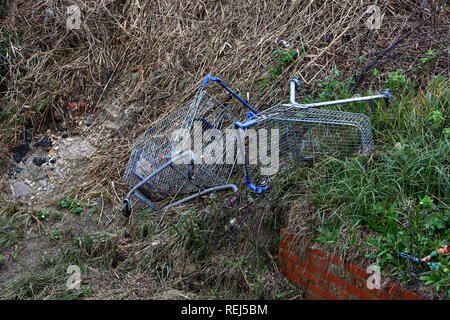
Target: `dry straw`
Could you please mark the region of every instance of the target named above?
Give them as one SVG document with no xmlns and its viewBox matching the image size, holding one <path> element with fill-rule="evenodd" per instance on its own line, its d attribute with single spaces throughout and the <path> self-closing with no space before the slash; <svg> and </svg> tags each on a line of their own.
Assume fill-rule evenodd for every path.
<svg viewBox="0 0 450 320">
<path fill-rule="evenodd" d="M 366 10 L 374 1 L 253 0 L 247 1 L 138 0 L 120 1 L 103 0 L 81 1 L 50 0 L 42 1 L 15 0 L 8 2 L 8 12 L 0 25 L 11 33 L 7 73 L 2 82 L 6 88 L 4 94 L 8 105 L 17 105 L 36 130 L 42 130 L 47 122 L 58 127 L 63 120 L 69 121 L 69 102 L 86 101 L 89 106 L 87 114 L 100 115 L 114 96 L 118 97 L 121 108 L 126 109 L 131 103 L 142 107 L 134 123 L 118 142 L 105 143 L 103 147 L 110 158 L 98 157 L 91 169 L 92 179 L 89 183 L 90 188 L 100 185 L 109 186 L 112 198 L 120 200 L 114 182 L 118 185 L 132 139 L 159 116 L 177 108 L 192 97 L 205 74 L 219 76 L 248 99 L 255 108 L 261 110 L 287 97 L 287 81 L 295 75 L 300 75 L 304 82 L 304 91 L 314 94 L 317 82 L 332 69 L 340 69 L 342 77 L 356 76 L 370 62 L 398 39 L 409 32 L 442 5 L 445 1 L 420 1 L 396 0 L 377 3 L 383 16 L 380 30 L 369 30 L 366 25 L 369 15 Z M 448 73 L 448 50 L 443 40 L 448 39 L 448 7 L 445 7 L 374 64 L 381 74 L 389 70 L 401 68 L 408 74 L 430 48 L 437 54 L 430 70 L 433 75 Z M 280 49 L 279 40 L 284 40 L 291 45 L 281 50 L 308 49 L 305 53 L 298 55 L 292 63 L 282 69 L 282 74 L 274 79 L 268 71 L 278 63 L 273 51 Z M 80 7 L 82 24 L 79 30 L 67 30 L 67 7 L 74 4 Z M 384 84 L 370 79 L 358 84 L 359 88 L 381 90 Z M 15 126 L 13 133 L 17 139 L 23 127 Z M 42 100 L 46 102 L 43 110 L 37 111 Z M 369 58 L 361 63 L 361 56 Z M 115 163 L 114 169 L 106 164 Z"/>
</svg>

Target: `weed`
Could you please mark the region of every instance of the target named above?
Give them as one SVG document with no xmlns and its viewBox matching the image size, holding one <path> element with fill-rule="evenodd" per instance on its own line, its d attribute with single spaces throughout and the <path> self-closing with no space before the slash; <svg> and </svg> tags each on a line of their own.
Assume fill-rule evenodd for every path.
<svg viewBox="0 0 450 320">
<path fill-rule="evenodd" d="M 83 202 L 69 199 L 65 199 L 57 203 L 58 208 L 61 209 L 66 209 L 73 213 L 77 215 L 81 214 L 81 213 L 83 210 L 84 205 Z"/>
<path fill-rule="evenodd" d="M 401 69 L 397 69 L 396 71 L 388 72 L 386 81 L 385 82 L 385 86 L 395 92 L 404 89 L 407 83 L 406 77 Z"/>
<path fill-rule="evenodd" d="M 308 49 L 307 47 L 303 47 L 299 49 L 300 50 L 295 49 L 288 51 L 283 50 L 279 49 L 274 52 L 275 57 L 277 58 L 277 62 L 275 67 L 273 67 L 268 70 L 270 75 L 272 79 L 275 79 L 279 77 L 282 73 L 284 68 L 285 68 L 291 64 L 297 57 L 299 53 L 301 54 L 307 51 Z"/>
<path fill-rule="evenodd" d="M 58 228 L 59 229 L 52 230 L 51 234 L 50 235 L 49 240 L 53 242 L 56 241 L 61 240 L 62 238 L 62 230 Z"/>
<path fill-rule="evenodd" d="M 439 128 L 442 124 L 445 119 L 442 114 L 439 110 L 434 110 L 430 116 L 429 119 L 433 121 L 433 124 L 434 128 Z"/>
<path fill-rule="evenodd" d="M 448 205 L 450 174 L 448 163 L 449 140 L 445 128 L 449 107 L 448 78 L 435 77 L 425 92 L 412 93 L 405 77 L 400 71 L 388 72 L 387 84 L 405 93 L 393 102 L 389 109 L 383 108 L 377 109 L 372 121 L 378 151 L 370 156 L 362 155 L 356 158 L 340 160 L 332 158 L 326 158 L 319 162 L 310 170 L 299 170 L 280 188 L 293 196 L 291 186 L 295 182 L 305 184 L 307 198 L 316 208 L 318 224 L 314 227 L 316 231 L 315 241 L 332 246 L 339 244 L 339 248 L 344 250 L 347 245 L 359 246 L 355 233 L 359 226 L 365 226 L 379 233 L 379 237 L 368 237 L 364 247 L 376 248 L 376 252 L 366 256 L 378 260 L 379 265 L 408 282 L 409 277 L 406 266 L 407 262 L 399 254 L 405 252 L 420 257 L 425 256 L 437 248 L 442 247 L 450 237 L 450 211 Z M 322 81 L 322 98 L 326 99 L 341 93 L 342 82 L 338 80 L 339 72 L 333 72 Z M 440 292 L 448 286 L 448 277 L 441 273 L 433 278 L 434 283 L 441 283 Z M 343 229 L 352 231 L 343 239 L 341 234 Z"/>
<path fill-rule="evenodd" d="M 45 210 L 41 210 L 38 215 L 38 219 L 41 220 L 43 220 L 48 221 L 49 219 L 49 211 Z"/>
</svg>

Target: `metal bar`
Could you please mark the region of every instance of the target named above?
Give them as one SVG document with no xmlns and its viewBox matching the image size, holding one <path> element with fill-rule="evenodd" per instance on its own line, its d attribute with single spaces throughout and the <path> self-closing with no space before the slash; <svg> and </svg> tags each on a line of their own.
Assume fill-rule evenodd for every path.
<svg viewBox="0 0 450 320">
<path fill-rule="evenodd" d="M 177 156 L 173 158 L 162 166 L 160 167 L 150 175 L 144 179 L 130 190 L 125 199 L 128 199 L 141 187 L 156 175 L 169 166 L 173 164 L 173 162 L 184 157 L 188 155 L 193 159 L 194 159 L 194 153 L 191 151 L 187 151 L 182 154 Z"/>
<path fill-rule="evenodd" d="M 290 104 L 281 104 L 285 107 L 290 107 L 292 106 L 304 109 L 311 108 L 326 106 L 343 104 L 356 102 L 371 101 L 378 99 L 385 99 L 389 103 L 391 99 L 389 88 L 380 94 L 371 96 L 361 97 L 357 97 L 345 99 L 330 101 L 316 103 L 306 104 L 300 104 L 295 101 L 296 95 L 296 90 L 300 85 L 300 81 L 298 76 L 293 79 L 291 79 L 289 83 L 290 87 Z"/>
<path fill-rule="evenodd" d="M 150 201 L 144 196 L 137 191 L 135 191 L 134 196 L 144 203 L 150 207 L 154 210 L 157 211 L 162 210 Z"/>
<path fill-rule="evenodd" d="M 233 184 L 227 184 L 225 185 L 218 186 L 211 188 L 209 188 L 195 194 L 182 199 L 171 204 L 161 209 L 161 210 L 165 210 L 169 208 L 173 207 L 185 202 L 189 201 L 198 197 L 212 192 L 219 191 L 225 189 L 232 188 L 234 192 L 237 192 L 238 188 Z"/>
<path fill-rule="evenodd" d="M 207 75 L 204 79 L 201 85 L 201 87 L 205 87 L 208 82 L 209 81 L 213 81 L 217 82 L 231 94 L 237 99 L 246 107 L 254 113 L 257 114 L 259 113 L 254 109 L 244 100 L 237 94 L 228 87 L 220 78 L 214 77 Z"/>
<path fill-rule="evenodd" d="M 292 91 L 291 94 L 291 103 L 289 104 L 283 104 L 283 106 L 288 107 L 292 107 L 290 106 L 301 108 L 303 109 L 320 107 L 325 106 L 336 105 L 350 103 L 359 102 L 370 101 L 378 99 L 383 99 L 387 98 L 386 94 L 382 94 L 364 97 L 357 97 L 339 100 L 329 101 L 316 103 L 306 104 L 292 103 Z M 295 100 L 295 92 L 294 94 L 294 102 Z M 291 87 L 293 86 L 291 83 Z"/>
</svg>

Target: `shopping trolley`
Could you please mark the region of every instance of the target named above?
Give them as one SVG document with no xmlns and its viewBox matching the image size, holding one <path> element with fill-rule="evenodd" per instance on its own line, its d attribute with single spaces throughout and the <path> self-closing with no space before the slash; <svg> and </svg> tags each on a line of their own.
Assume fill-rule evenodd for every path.
<svg viewBox="0 0 450 320">
<path fill-rule="evenodd" d="M 373 100 L 382 99 L 390 104 L 391 98 L 389 88 L 378 95 L 307 104 L 300 104 L 295 101 L 296 91 L 300 86 L 300 79 L 296 77 L 290 81 L 290 102 L 286 104 L 278 104 L 260 113 L 247 113 L 248 117 L 245 122 L 237 122 L 233 125 L 239 133 L 237 142 L 241 151 L 245 174 L 246 184 L 257 193 L 262 193 L 269 187 L 269 183 L 278 175 L 297 165 L 310 165 L 322 157 L 327 156 L 338 158 L 350 157 L 362 153 L 370 153 L 373 149 L 373 140 L 370 120 L 365 114 L 323 109 L 319 107 L 334 105 L 368 101 L 373 112 Z M 261 149 L 266 158 L 264 162 L 259 160 L 252 163 L 245 159 L 245 154 L 257 154 L 261 157 Z M 245 138 L 251 129 L 257 137 L 258 143 L 251 143 L 245 144 Z M 268 164 L 268 159 L 276 159 L 276 165 L 270 163 L 271 167 L 276 169 L 264 174 L 264 163 Z M 275 140 L 266 138 L 271 134 L 278 136 Z M 251 182 L 256 180 L 256 184 Z"/>
<path fill-rule="evenodd" d="M 204 89 L 210 80 L 219 83 L 223 89 L 245 106 L 253 115 L 258 113 L 219 78 L 206 76 L 193 100 L 163 118 L 153 125 L 134 141 L 131 153 L 123 178 L 132 188 L 123 201 L 122 210 L 124 215 L 128 217 L 132 211 L 131 197 L 133 196 L 155 210 L 164 210 L 182 203 L 213 192 L 225 189 L 233 189 L 236 193 L 237 187 L 233 184 L 228 183 L 236 163 L 224 163 L 219 159 L 222 155 L 218 153 L 216 161 L 206 158 L 202 151 L 215 142 L 224 142 L 224 130 L 237 121 L 237 116 L 232 112 L 231 108 L 220 102 Z M 153 202 L 168 198 L 172 199 L 182 195 L 186 197 L 160 208 Z"/>
<path fill-rule="evenodd" d="M 260 113 L 255 110 L 237 94 L 225 85 L 220 78 L 206 76 L 193 100 L 160 120 L 135 140 L 123 178 L 132 188 L 124 199 L 122 209 L 124 216 L 131 215 L 131 197 L 133 196 L 155 210 L 163 210 L 212 192 L 227 189 L 237 190 L 236 185 L 228 183 L 237 166 L 243 165 L 246 185 L 258 194 L 266 191 L 274 177 L 296 165 L 309 164 L 324 155 L 339 157 L 347 157 L 359 152 L 372 152 L 373 142 L 369 118 L 363 114 L 321 109 L 322 106 L 369 101 L 373 111 L 373 100 L 383 99 L 390 103 L 389 89 L 378 95 L 309 104 L 298 104 L 295 100 L 295 95 L 299 85 L 298 77 L 290 81 L 290 104 L 278 104 Z M 204 89 L 209 81 L 218 82 L 223 88 L 248 109 L 245 122 L 241 122 L 231 108 L 220 102 Z M 217 158 L 207 161 L 204 150 L 217 142 L 217 150 L 233 150 L 235 146 L 238 155 L 231 157 L 232 161 L 223 161 L 220 151 Z M 277 160 L 277 172 L 265 173 L 263 165 L 267 161 L 258 161 L 257 157 L 247 160 L 246 155 L 260 154 L 262 150 Z M 160 208 L 153 201 L 169 198 L 173 199 L 181 194 L 185 197 Z M 245 137 L 254 134 L 254 143 L 245 144 Z M 274 144 L 272 139 L 267 139 L 268 131 L 273 132 L 277 137 Z M 234 131 L 231 140 L 225 134 Z M 251 181 L 257 181 L 256 185 Z"/>
</svg>

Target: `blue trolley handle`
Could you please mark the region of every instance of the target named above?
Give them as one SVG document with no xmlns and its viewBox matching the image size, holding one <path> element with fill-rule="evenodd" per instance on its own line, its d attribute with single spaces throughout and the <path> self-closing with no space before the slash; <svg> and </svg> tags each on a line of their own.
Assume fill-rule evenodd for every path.
<svg viewBox="0 0 450 320">
<path fill-rule="evenodd" d="M 209 81 L 213 81 L 217 82 L 226 90 L 242 103 L 242 104 L 254 113 L 254 114 L 258 114 L 258 112 L 254 109 L 244 100 L 237 94 L 228 87 L 220 78 L 214 77 L 207 75 L 204 79 L 201 85 L 202 88 L 206 86 L 206 85 Z"/>
<path fill-rule="evenodd" d="M 253 184 L 250 179 L 246 162 L 245 163 L 245 158 L 243 142 L 240 135 L 239 131 L 237 132 L 238 142 L 238 147 L 240 148 L 242 159 L 243 160 L 246 179 L 246 183 L 248 187 L 258 194 L 260 194 L 266 191 L 269 187 L 268 185 L 259 187 Z M 244 123 L 236 122 L 235 121 L 235 126 L 236 130 L 243 129 L 247 128 L 248 127 L 257 123 L 257 121 L 253 120 L 249 120 Z"/>
</svg>

